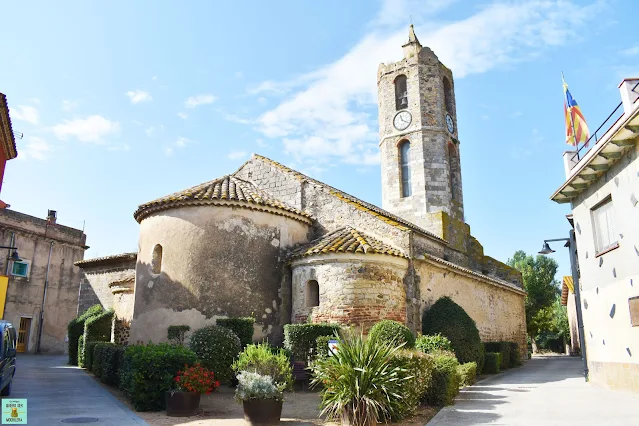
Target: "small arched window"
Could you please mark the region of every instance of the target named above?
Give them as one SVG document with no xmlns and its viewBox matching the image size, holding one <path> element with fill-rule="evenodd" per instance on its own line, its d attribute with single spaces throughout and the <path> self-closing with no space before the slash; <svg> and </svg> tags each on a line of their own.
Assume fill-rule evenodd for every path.
<svg viewBox="0 0 639 426">
<path fill-rule="evenodd" d="M 449 174 L 449 182 L 451 194 L 451 199 L 456 201 L 459 197 L 459 190 L 458 186 L 459 178 L 459 160 L 457 150 L 455 146 L 451 142 L 448 145 L 448 152 Z"/>
<path fill-rule="evenodd" d="M 161 272 L 162 264 L 162 260 L 163 250 L 161 245 L 160 244 L 156 244 L 153 250 L 152 259 L 152 273 L 155 274 L 160 274 Z"/>
<path fill-rule="evenodd" d="M 452 87 L 450 82 L 448 78 L 444 76 L 443 81 L 445 104 L 446 111 L 452 116 L 453 114 L 453 102 Z"/>
<path fill-rule="evenodd" d="M 401 142 L 399 146 L 400 160 L 401 187 L 402 197 L 407 197 L 411 195 L 411 190 L 410 169 L 409 165 L 410 149 L 410 142 L 406 140 Z"/>
<path fill-rule="evenodd" d="M 396 110 L 404 109 L 408 107 L 407 90 L 407 77 L 404 75 L 399 75 L 395 80 L 395 90 L 396 106 Z"/>
<path fill-rule="evenodd" d="M 309 280 L 306 285 L 306 307 L 314 307 L 319 306 L 319 283 L 315 280 Z"/>
</svg>

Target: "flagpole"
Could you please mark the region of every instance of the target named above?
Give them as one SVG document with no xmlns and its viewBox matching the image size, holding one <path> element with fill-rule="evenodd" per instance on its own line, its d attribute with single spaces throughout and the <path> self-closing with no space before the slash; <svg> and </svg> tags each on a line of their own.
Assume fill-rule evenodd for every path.
<svg viewBox="0 0 639 426">
<path fill-rule="evenodd" d="M 571 127 L 573 132 L 572 137 L 575 143 L 574 145 L 577 150 L 577 158 L 579 161 L 579 155 L 578 142 L 576 136 L 576 134 L 572 112 L 572 106 L 569 105 L 567 95 L 567 85 L 565 82 L 563 71 L 561 71 L 563 87 L 564 87 L 564 95 L 566 104 L 568 108 L 568 112 L 570 117 Z"/>
</svg>

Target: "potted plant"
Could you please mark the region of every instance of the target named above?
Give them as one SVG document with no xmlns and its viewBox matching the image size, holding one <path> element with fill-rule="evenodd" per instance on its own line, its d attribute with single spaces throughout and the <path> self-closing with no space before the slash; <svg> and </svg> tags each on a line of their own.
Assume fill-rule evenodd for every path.
<svg viewBox="0 0 639 426">
<path fill-rule="evenodd" d="M 271 376 L 261 374 L 249 371 L 242 371 L 237 377 L 238 383 L 235 396 L 237 400 L 243 404 L 244 416 L 245 421 L 252 425 L 274 425 L 279 424 L 281 415 L 283 400 L 283 391 L 274 382 Z"/>
<path fill-rule="evenodd" d="M 198 412 L 201 394 L 208 394 L 214 391 L 219 385 L 219 381 L 215 380 L 213 371 L 207 369 L 197 363 L 192 366 L 185 365 L 184 370 L 178 372 L 174 380 L 177 389 L 170 390 L 166 392 L 166 412 L 167 416 L 182 417 L 194 416 Z"/>
</svg>

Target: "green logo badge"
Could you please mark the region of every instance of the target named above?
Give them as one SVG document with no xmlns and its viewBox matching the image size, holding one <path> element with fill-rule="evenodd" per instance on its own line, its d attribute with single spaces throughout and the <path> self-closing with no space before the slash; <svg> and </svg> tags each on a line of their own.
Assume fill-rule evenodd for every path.
<svg viewBox="0 0 639 426">
<path fill-rule="evenodd" d="M 2 399 L 2 424 L 27 424 L 27 399 Z"/>
</svg>

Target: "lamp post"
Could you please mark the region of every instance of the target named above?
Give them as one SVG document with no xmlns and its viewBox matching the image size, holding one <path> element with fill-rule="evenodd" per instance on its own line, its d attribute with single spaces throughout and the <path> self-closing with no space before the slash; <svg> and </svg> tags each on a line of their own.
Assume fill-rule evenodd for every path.
<svg viewBox="0 0 639 426">
<path fill-rule="evenodd" d="M 576 243 L 574 229 L 570 229 L 569 238 L 549 239 L 544 241 L 542 249 L 539 254 L 545 255 L 556 252 L 550 248 L 548 242 L 567 241 L 565 246 L 569 249 L 571 268 L 575 297 L 578 328 L 578 332 L 580 343 L 584 372 L 584 377 L 587 382 L 588 380 L 588 370 L 585 338 L 584 333 L 583 319 L 581 305 L 580 289 L 576 253 Z"/>
<path fill-rule="evenodd" d="M 0 249 L 6 249 L 13 250 L 12 254 L 7 258 L 10 260 L 19 262 L 23 260 L 19 257 L 16 247 L 6 246 L 0 246 Z"/>
</svg>

